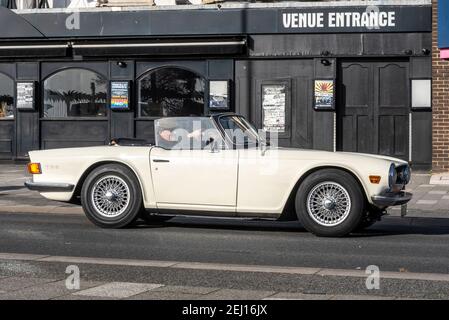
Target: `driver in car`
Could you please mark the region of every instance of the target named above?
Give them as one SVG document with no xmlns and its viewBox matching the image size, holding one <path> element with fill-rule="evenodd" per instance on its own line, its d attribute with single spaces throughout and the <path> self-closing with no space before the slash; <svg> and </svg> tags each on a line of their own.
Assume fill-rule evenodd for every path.
<svg viewBox="0 0 449 320">
<path fill-rule="evenodd" d="M 158 145 L 166 149 L 193 149 L 199 149 L 199 146 L 202 150 L 206 146 L 212 141 L 219 138 L 214 134 L 207 134 L 207 139 L 202 139 L 206 136 L 204 131 L 201 129 L 197 129 L 190 132 L 185 132 L 185 129 L 175 128 L 164 128 L 159 131 Z"/>
</svg>

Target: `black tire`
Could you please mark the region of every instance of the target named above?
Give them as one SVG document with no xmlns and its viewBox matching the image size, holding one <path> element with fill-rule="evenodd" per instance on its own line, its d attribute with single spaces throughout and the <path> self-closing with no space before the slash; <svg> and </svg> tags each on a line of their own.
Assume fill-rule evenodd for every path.
<svg viewBox="0 0 449 320">
<path fill-rule="evenodd" d="M 143 208 L 142 193 L 139 182 L 133 172 L 128 168 L 119 164 L 107 164 L 94 169 L 87 177 L 83 184 L 81 192 L 81 203 L 87 218 L 96 225 L 105 228 L 122 228 L 128 226 L 134 222 L 138 217 Z M 92 193 L 96 187 L 96 184 L 107 179 L 116 179 L 121 186 L 126 189 L 129 199 L 127 203 L 122 206 L 122 208 L 117 215 L 109 217 L 105 213 L 101 214 L 101 205 L 97 205 L 93 199 Z"/>
<path fill-rule="evenodd" d="M 301 183 L 297 191 L 295 202 L 295 207 L 298 219 L 305 229 L 318 236 L 329 237 L 340 237 L 345 236 L 354 231 L 360 224 L 364 216 L 365 208 L 365 200 L 363 192 L 354 177 L 350 174 L 344 171 L 336 169 L 322 169 L 311 174 Z M 335 221 L 334 225 L 326 225 L 326 222 L 311 213 L 316 212 L 311 205 L 311 212 L 309 215 L 308 205 L 307 203 L 309 196 L 313 199 L 313 195 L 320 194 L 313 190 L 319 190 L 320 186 L 327 185 L 328 181 L 333 186 L 339 189 L 346 198 L 349 197 L 350 203 L 345 207 L 347 208 L 341 216 L 341 221 Z"/>
</svg>

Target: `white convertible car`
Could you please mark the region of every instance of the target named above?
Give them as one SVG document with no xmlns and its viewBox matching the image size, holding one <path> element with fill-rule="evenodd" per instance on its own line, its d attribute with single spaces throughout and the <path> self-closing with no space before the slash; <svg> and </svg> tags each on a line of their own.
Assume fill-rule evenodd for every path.
<svg viewBox="0 0 449 320">
<path fill-rule="evenodd" d="M 238 114 L 224 113 L 206 117 L 181 117 L 163 118 L 155 121 L 153 142 L 130 139 L 116 139 L 107 146 L 46 150 L 29 152 L 31 161 L 27 168 L 34 178 L 24 184 L 30 189 L 39 191 L 44 197 L 52 200 L 81 203 L 88 218 L 96 225 L 108 228 L 118 228 L 127 226 L 139 218 L 146 220 L 164 219 L 177 215 L 196 215 L 244 218 L 298 219 L 307 230 L 319 236 L 342 236 L 371 225 L 383 215 L 387 207 L 406 204 L 413 196 L 405 191 L 405 186 L 409 182 L 411 173 L 408 163 L 398 159 L 374 155 L 281 148 L 261 137 L 251 124 Z"/>
</svg>

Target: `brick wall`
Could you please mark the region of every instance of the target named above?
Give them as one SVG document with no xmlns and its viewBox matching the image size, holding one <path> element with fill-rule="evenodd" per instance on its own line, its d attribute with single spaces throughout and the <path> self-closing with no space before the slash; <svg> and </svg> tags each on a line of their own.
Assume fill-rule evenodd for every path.
<svg viewBox="0 0 449 320">
<path fill-rule="evenodd" d="M 439 56 L 437 33 L 437 20 L 438 14 L 437 6 L 438 0 L 432 0 L 433 11 L 432 58 L 432 74 L 433 82 L 432 86 L 433 94 L 432 102 L 433 108 L 433 145 L 432 168 L 434 172 L 438 172 L 449 171 L 449 61 L 442 61 Z M 439 0 L 443 2 L 448 0 Z"/>
</svg>

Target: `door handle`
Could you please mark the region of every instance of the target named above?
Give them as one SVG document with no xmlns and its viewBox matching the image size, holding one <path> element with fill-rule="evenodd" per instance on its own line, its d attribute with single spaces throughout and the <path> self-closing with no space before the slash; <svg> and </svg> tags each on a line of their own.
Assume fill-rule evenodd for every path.
<svg viewBox="0 0 449 320">
<path fill-rule="evenodd" d="M 171 161 L 164 159 L 163 159 L 153 159 L 153 162 L 162 163 L 167 163 Z"/>
</svg>

